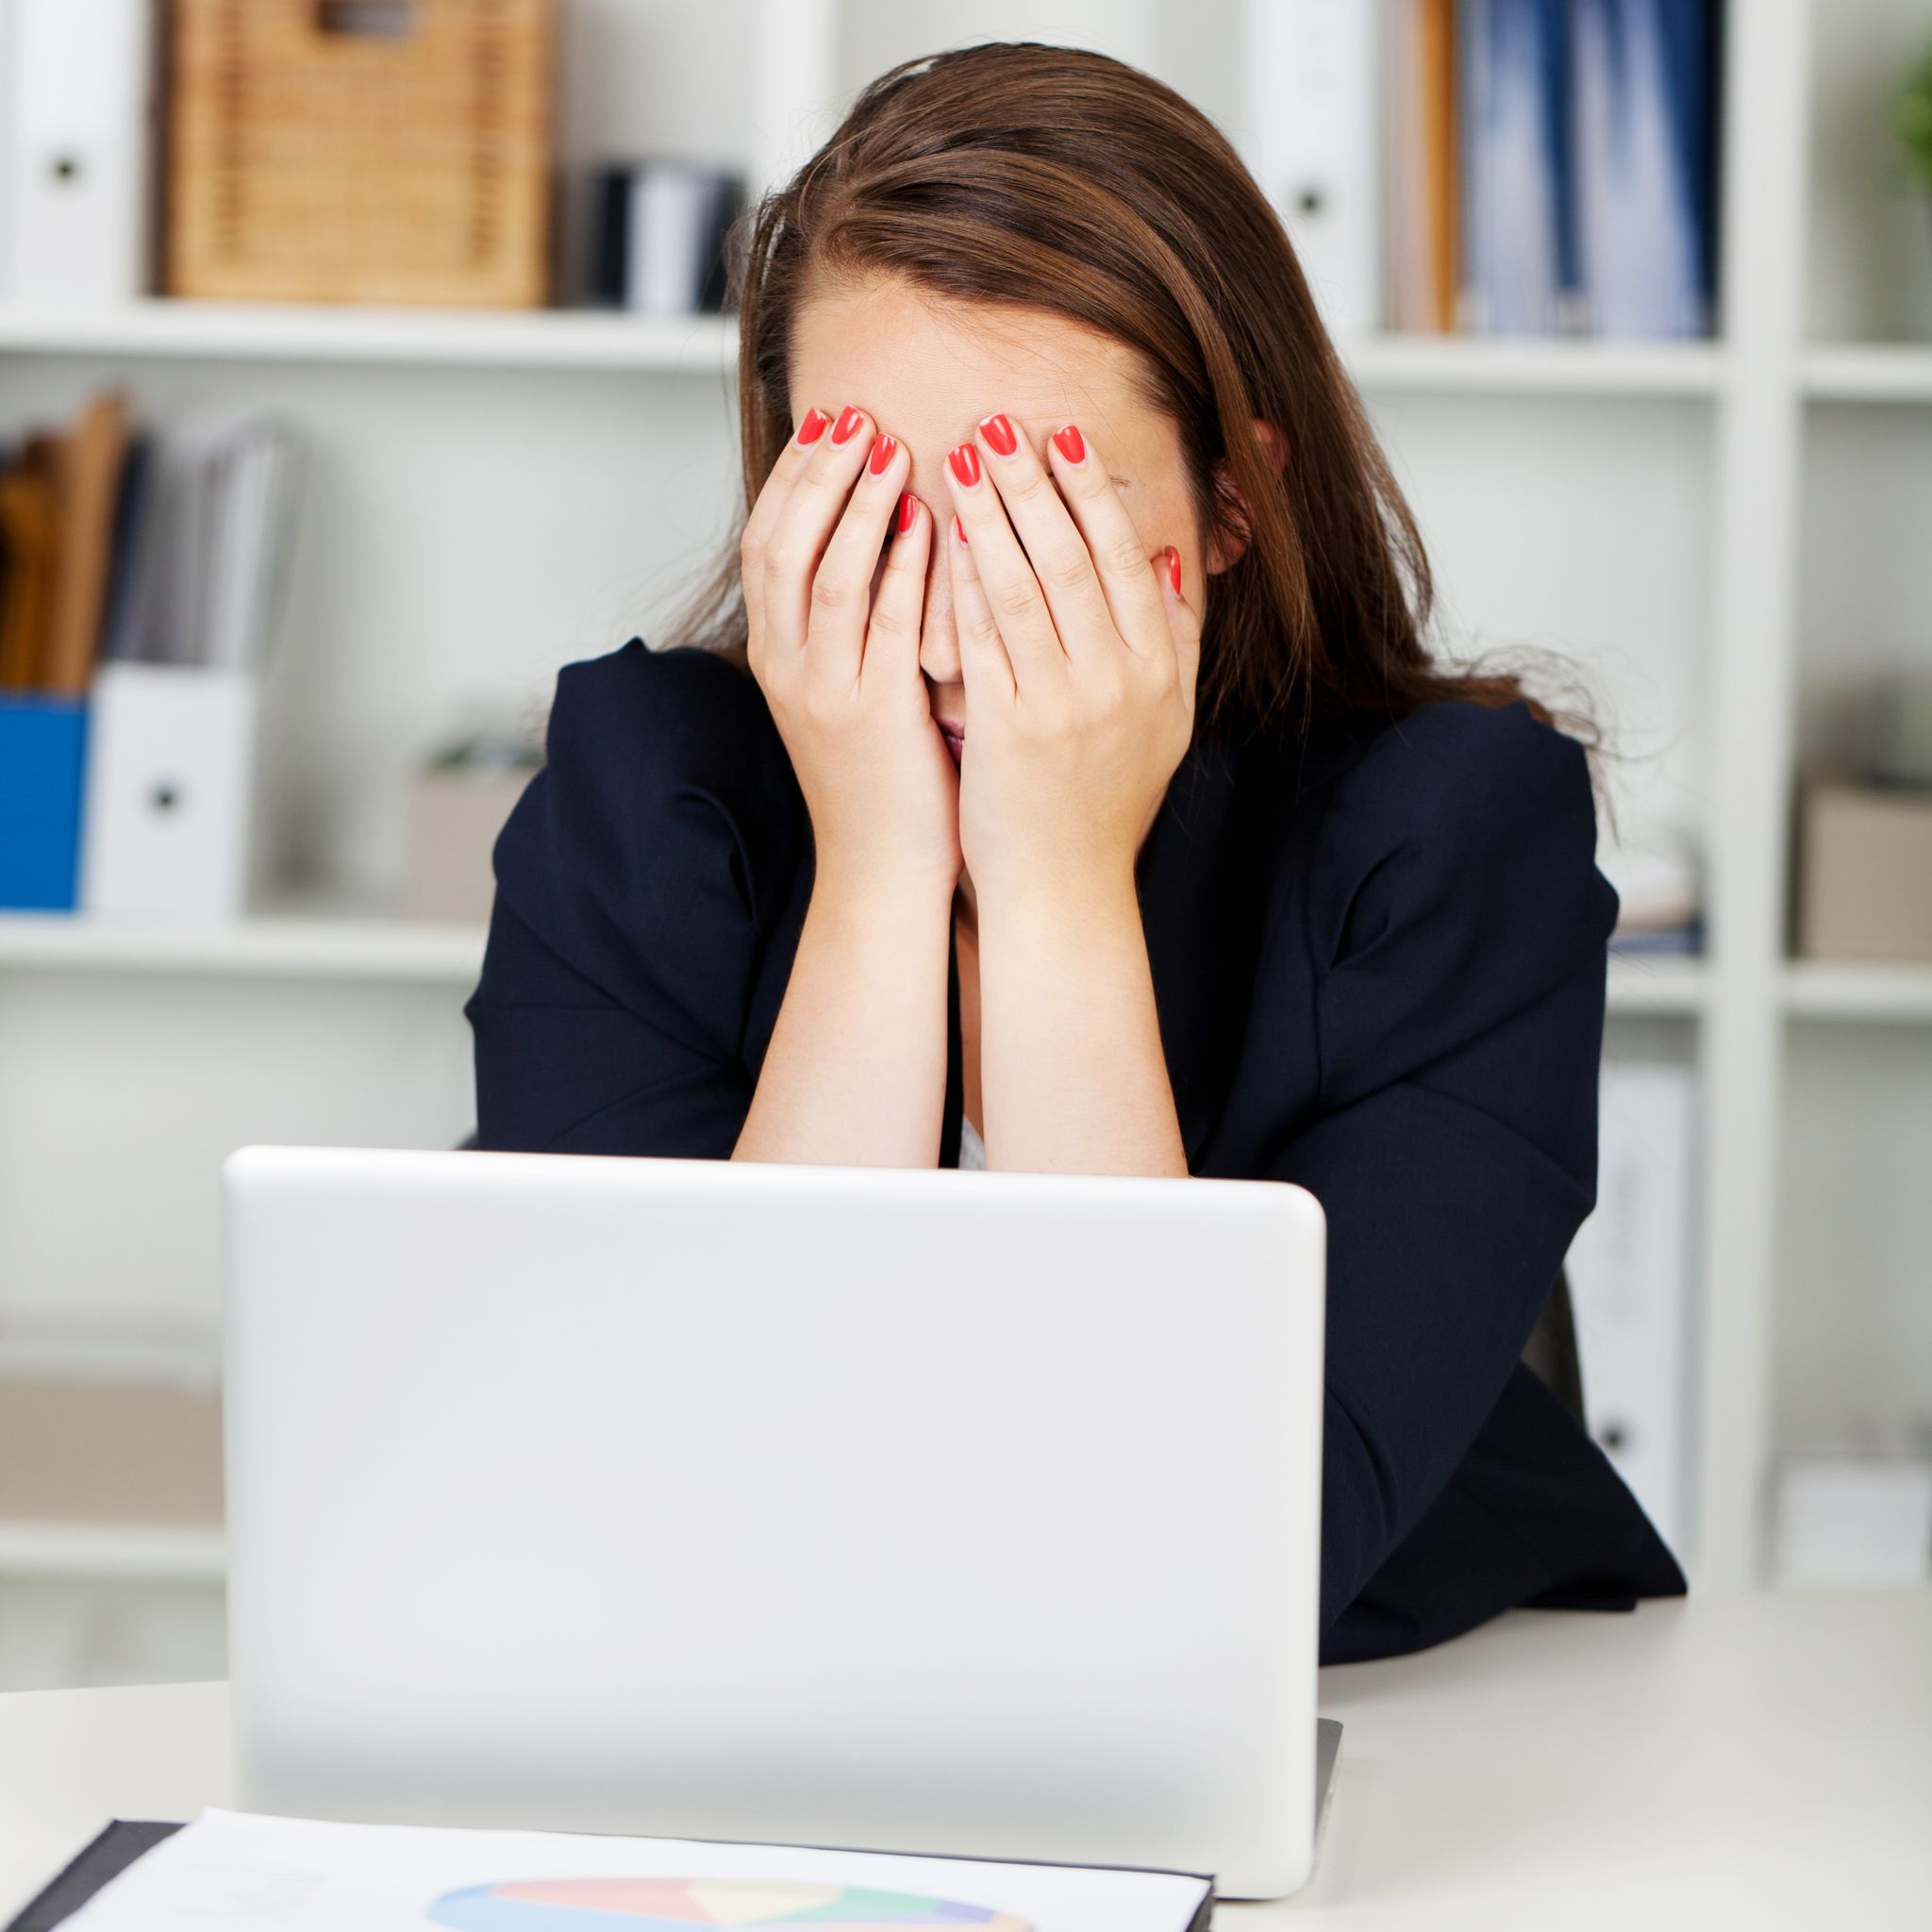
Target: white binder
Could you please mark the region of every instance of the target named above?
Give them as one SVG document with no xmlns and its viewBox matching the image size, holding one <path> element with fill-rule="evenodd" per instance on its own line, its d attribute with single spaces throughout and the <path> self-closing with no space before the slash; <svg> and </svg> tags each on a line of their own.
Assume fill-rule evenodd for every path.
<svg viewBox="0 0 1932 1932">
<path fill-rule="evenodd" d="M 80 905 L 89 913 L 215 919 L 236 916 L 247 908 L 255 846 L 252 833 L 258 679 L 244 671 L 169 664 L 108 663 L 98 669 L 91 690 Z"/>
<path fill-rule="evenodd" d="M 153 231 L 155 81 L 152 0 L 8 0 L 8 97 L 1 122 L 7 186 L 8 293 L 22 302 L 115 304 L 149 292 Z"/>
<path fill-rule="evenodd" d="M 1687 1362 L 1694 1274 L 1695 1074 L 1690 1067 L 1605 1060 L 1601 1071 L 1597 1205 L 1575 1237 L 1565 1262 L 1579 1350 L 1587 1425 L 1667 1543 L 1676 1552 L 1686 1529 L 1690 1440 Z"/>
<path fill-rule="evenodd" d="M 1248 8 L 1247 110 L 1250 167 L 1261 187 L 1280 212 L 1327 328 L 1338 337 L 1357 337 L 1379 328 L 1382 319 L 1382 256 L 1380 193 L 1381 6 L 1375 0 L 1266 0 Z"/>
</svg>

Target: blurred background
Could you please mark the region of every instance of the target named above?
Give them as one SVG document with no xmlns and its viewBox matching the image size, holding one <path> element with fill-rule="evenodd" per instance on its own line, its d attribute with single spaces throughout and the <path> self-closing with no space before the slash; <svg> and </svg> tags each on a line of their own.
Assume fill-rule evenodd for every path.
<svg viewBox="0 0 1932 1932">
<path fill-rule="evenodd" d="M 1552 652 L 1607 730 L 1600 862 L 1624 897 L 1610 975 L 1599 1203 L 1569 1257 L 1590 1422 L 1701 1588 L 1807 1588 L 1924 1577 L 1932 1567 L 1932 40 L 1924 0 L 3 0 L 0 39 L 0 1689 L 223 1675 L 219 1161 L 246 1141 L 451 1146 L 474 1124 L 465 1001 L 481 958 L 491 838 L 528 774 L 557 667 L 658 627 L 730 534 L 738 487 L 733 318 L 723 311 L 718 242 L 733 216 L 823 141 L 860 86 L 891 63 L 971 40 L 1025 38 L 1097 47 L 1161 77 L 1214 118 L 1281 211 L 1418 513 L 1441 582 L 1441 653 Z"/>
</svg>

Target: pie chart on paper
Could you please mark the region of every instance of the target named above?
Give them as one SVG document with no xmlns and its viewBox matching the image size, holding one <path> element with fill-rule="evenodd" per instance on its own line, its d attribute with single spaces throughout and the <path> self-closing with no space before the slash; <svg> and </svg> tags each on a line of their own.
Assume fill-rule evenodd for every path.
<svg viewBox="0 0 1932 1932">
<path fill-rule="evenodd" d="M 986 1907 L 873 1889 L 782 1880 L 607 1877 L 499 1881 L 445 1893 L 427 1910 L 427 1923 L 466 1932 L 693 1932 L 693 1928 L 736 1928 L 736 1932 L 1034 1932 L 1026 1922 Z"/>
</svg>

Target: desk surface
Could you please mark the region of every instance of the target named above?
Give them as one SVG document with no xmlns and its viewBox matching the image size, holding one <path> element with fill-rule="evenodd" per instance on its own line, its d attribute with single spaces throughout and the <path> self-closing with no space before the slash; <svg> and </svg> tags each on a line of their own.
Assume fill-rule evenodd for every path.
<svg viewBox="0 0 1932 1932">
<path fill-rule="evenodd" d="M 1220 1932 L 1279 1932 L 1307 1915 L 1364 1928 L 1616 1928 L 1708 1924 L 1907 1926 L 1932 1916 L 1932 1588 L 1863 1592 L 1787 1592 L 1646 1601 L 1631 1615 L 1518 1611 L 1428 1653 L 1323 1672 L 1320 1707 L 1346 1727 L 1314 1883 L 1293 1902 L 1220 1908 Z M 0 1920 L 9 1916 L 109 1817 L 188 1820 L 206 1804 L 231 1805 L 227 1687 L 219 1683 L 0 1695 Z"/>
</svg>

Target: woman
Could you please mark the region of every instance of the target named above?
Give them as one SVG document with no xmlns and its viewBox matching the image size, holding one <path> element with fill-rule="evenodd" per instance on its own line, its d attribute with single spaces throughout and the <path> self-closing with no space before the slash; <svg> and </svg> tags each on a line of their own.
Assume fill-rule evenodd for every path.
<svg viewBox="0 0 1932 1932">
<path fill-rule="evenodd" d="M 825 149 L 752 214 L 733 264 L 747 512 L 741 536 L 666 651 L 631 642 L 559 675 L 548 755 L 496 845 L 498 893 L 474 1023 L 481 1146 L 595 1153 L 1273 1178 L 1303 1184 L 1324 1204 L 1329 1234 L 1321 1623 L 1324 1662 L 1424 1648 L 1514 1606 L 1621 1607 L 1686 1588 L 1676 1562 L 1603 1456 L 1521 1357 L 1595 1188 L 1597 1073 L 1615 892 L 1598 872 L 1588 754 L 1508 677 L 1449 672 L 1424 651 L 1430 580 L 1416 529 L 1321 325 L 1279 221 L 1222 136 L 1178 95 L 1099 54 L 1007 43 L 902 64 L 868 87 Z"/>
</svg>

